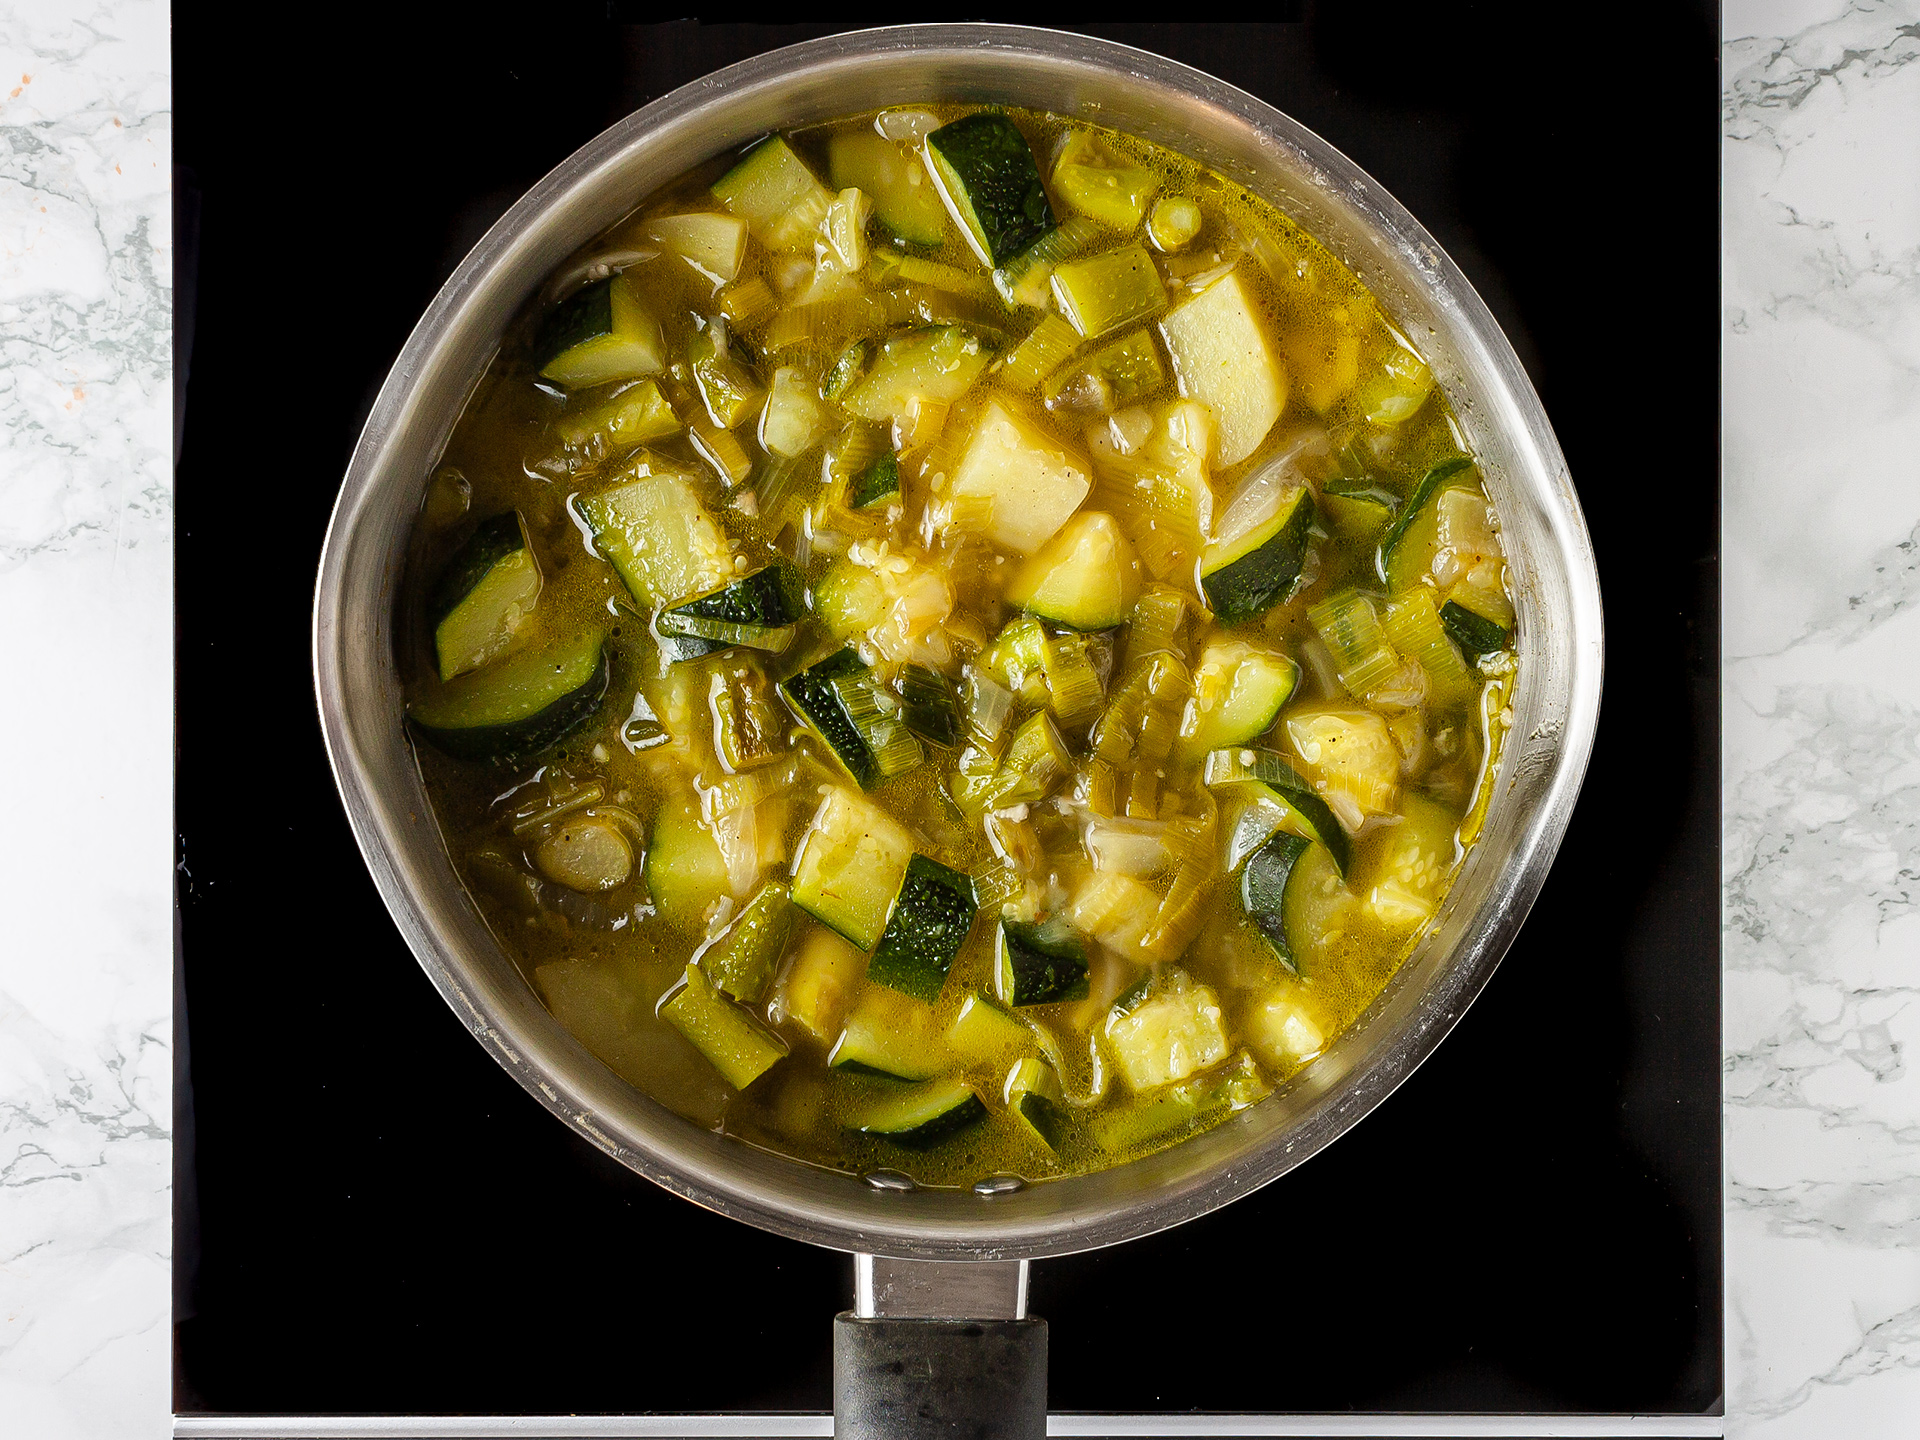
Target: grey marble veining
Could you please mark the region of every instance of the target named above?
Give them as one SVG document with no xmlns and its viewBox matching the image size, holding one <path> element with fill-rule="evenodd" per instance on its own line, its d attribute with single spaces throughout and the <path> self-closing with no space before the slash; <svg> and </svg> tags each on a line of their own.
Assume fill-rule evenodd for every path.
<svg viewBox="0 0 1920 1440">
<path fill-rule="evenodd" d="M 0 795 L 0 1152 L 0 1434 L 46 1440 L 164 1434 L 168 1430 L 171 1068 L 171 238 L 167 13 L 159 3 L 0 2 L 0 612 L 10 617 L 4 652 L 10 683 L 0 715 L 6 781 Z"/>
<path fill-rule="evenodd" d="M 1723 85 L 1725 644 L 1724 680 L 1725 1052 L 1729 1434 L 1744 1436 L 1896 1436 L 1920 1432 L 1920 672 L 1920 54 L 1920 3 L 1728 6 L 1724 18 Z"/>
</svg>

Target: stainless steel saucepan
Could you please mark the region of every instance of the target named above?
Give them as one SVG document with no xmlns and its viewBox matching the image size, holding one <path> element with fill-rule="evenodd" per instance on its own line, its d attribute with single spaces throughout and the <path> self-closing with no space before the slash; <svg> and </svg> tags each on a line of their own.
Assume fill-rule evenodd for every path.
<svg viewBox="0 0 1920 1440">
<path fill-rule="evenodd" d="M 362 853 L 399 929 L 442 995 L 488 1051 L 555 1115 L 624 1164 L 695 1203 L 790 1238 L 855 1253 L 858 1306 L 836 1322 L 836 1412 L 843 1437 L 1045 1433 L 1045 1326 L 1025 1315 L 1026 1262 L 1129 1240 L 1197 1217 L 1268 1183 L 1314 1154 L 1375 1107 L 1433 1050 L 1485 984 L 1534 901 L 1569 820 L 1594 737 L 1602 682 L 1602 617 L 1594 557 L 1563 457 L 1535 391 L 1485 305 L 1426 230 L 1350 161 L 1284 114 L 1201 72 L 1127 47 L 1061 32 L 990 25 L 931 25 L 875 30 L 799 44 L 722 70 L 642 108 L 573 154 L 505 214 L 458 267 L 412 334 L 379 394 L 346 475 L 321 559 L 314 616 L 314 668 L 321 719 L 334 773 Z M 905 1189 L 802 1165 L 688 1124 L 612 1074 L 551 1017 L 488 930 L 443 847 L 405 734 L 394 630 L 408 534 L 451 428 L 516 312 L 571 253 L 681 171 L 761 134 L 877 107 L 934 100 L 995 103 L 1064 112 L 1134 133 L 1197 158 L 1286 210 L 1350 267 L 1421 346 L 1451 400 L 1501 516 L 1516 594 L 1519 662 L 1511 735 L 1486 823 L 1431 932 L 1370 1010 L 1315 1064 L 1264 1102 L 1173 1148 L 1114 1169 L 1015 1189 Z"/>
</svg>

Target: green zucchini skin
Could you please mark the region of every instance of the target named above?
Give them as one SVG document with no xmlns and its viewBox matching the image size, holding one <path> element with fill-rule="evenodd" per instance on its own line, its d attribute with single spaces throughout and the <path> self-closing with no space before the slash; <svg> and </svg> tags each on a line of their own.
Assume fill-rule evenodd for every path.
<svg viewBox="0 0 1920 1440">
<path fill-rule="evenodd" d="M 877 768 L 872 750 L 854 725 L 831 682 L 834 677 L 856 673 L 867 669 L 851 646 L 836 653 L 780 683 L 779 688 L 798 717 L 819 735 L 862 788 L 872 784 Z"/>
<path fill-rule="evenodd" d="M 1271 751 L 1241 747 L 1231 747 L 1210 754 L 1204 772 L 1208 786 L 1253 781 L 1272 791 L 1276 798 L 1295 810 L 1327 848 L 1343 878 L 1351 865 L 1351 841 L 1323 798 L 1283 755 Z"/>
<path fill-rule="evenodd" d="M 412 713 L 407 720 L 414 732 L 436 748 L 455 758 L 511 761 L 551 747 L 586 721 L 597 710 L 609 686 L 612 659 L 603 639 L 598 641 L 598 658 L 588 679 L 540 708 L 506 723 L 471 727 L 428 724 Z M 485 670 L 473 673 L 484 677 Z"/>
<path fill-rule="evenodd" d="M 905 725 L 916 735 L 932 744 L 948 747 L 958 746 L 961 734 L 961 720 L 956 699 L 946 679 L 928 667 L 909 663 L 902 667 L 898 682 Z"/>
<path fill-rule="evenodd" d="M 864 1134 L 907 1149 L 918 1150 L 930 1149 L 988 1117 L 988 1111 L 977 1095 L 967 1089 L 957 1089 L 942 1097 L 946 1103 L 915 1123 L 906 1123 L 908 1117 L 903 1115 L 897 1119 L 873 1117 L 857 1128 Z"/>
<path fill-rule="evenodd" d="M 971 878 L 917 853 L 912 857 L 879 942 L 868 964 L 867 978 L 930 1004 L 937 1002 L 948 973 L 970 931 L 976 908 Z"/>
<path fill-rule="evenodd" d="M 1466 456 L 1452 456 L 1433 465 L 1417 484 L 1382 536 L 1377 550 L 1377 572 L 1381 581 L 1391 581 L 1390 568 L 1395 551 L 1409 527 L 1450 479 L 1473 465 L 1473 460 Z"/>
<path fill-rule="evenodd" d="M 1283 963 L 1298 974 L 1298 962 L 1286 931 L 1283 916 L 1284 895 L 1297 863 L 1312 843 L 1301 837 L 1279 831 L 1248 858 L 1242 870 L 1241 888 L 1242 900 L 1249 917 Z"/>
<path fill-rule="evenodd" d="M 897 498 L 901 495 L 897 457 L 889 452 L 876 460 L 849 483 L 847 494 L 848 509 L 859 510 Z"/>
<path fill-rule="evenodd" d="M 543 369 L 567 351 L 586 341 L 613 333 L 612 287 L 615 276 L 588 285 L 561 302 L 546 318 L 539 328 L 535 344 L 535 370 Z"/>
<path fill-rule="evenodd" d="M 981 111 L 929 133 L 926 147 L 950 185 L 956 181 L 963 194 L 951 197 L 972 215 L 990 266 L 1001 267 L 1057 225 L 1028 141 L 1011 119 L 1003 114 Z"/>
<path fill-rule="evenodd" d="M 1494 621 L 1478 614 L 1460 602 L 1449 600 L 1440 607 L 1439 618 L 1443 627 L 1471 663 L 1483 655 L 1505 650 L 1510 639 L 1508 630 Z"/>
<path fill-rule="evenodd" d="M 1252 622 L 1285 599 L 1300 574 L 1306 556 L 1315 509 L 1311 493 L 1303 488 L 1298 493 L 1291 513 L 1277 531 L 1260 547 L 1201 577 L 1201 589 L 1221 626 L 1230 627 Z"/>
<path fill-rule="evenodd" d="M 426 618 L 430 627 L 437 627 L 486 577 L 501 560 L 524 549 L 527 543 L 518 511 L 507 511 L 482 522 L 447 562 L 429 597 Z"/>
<path fill-rule="evenodd" d="M 705 648 L 693 653 L 677 653 L 669 658 L 679 660 L 739 645 L 778 653 L 792 642 L 794 625 L 806 614 L 803 585 L 795 569 L 783 562 L 770 565 L 742 577 L 717 590 L 674 605 L 662 611 L 655 621 L 655 633 L 664 639 L 694 639 L 705 643 Z"/>
<path fill-rule="evenodd" d="M 1002 918 L 996 967 L 996 993 L 1005 1004 L 1019 1007 L 1085 999 L 1089 992 L 1089 966 L 1085 945 L 1076 932 L 1062 923 L 1030 924 Z"/>
</svg>

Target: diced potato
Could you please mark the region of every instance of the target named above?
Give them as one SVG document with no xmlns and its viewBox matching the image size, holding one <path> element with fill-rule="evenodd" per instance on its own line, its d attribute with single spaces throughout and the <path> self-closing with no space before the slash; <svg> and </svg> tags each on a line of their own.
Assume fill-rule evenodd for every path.
<svg viewBox="0 0 1920 1440">
<path fill-rule="evenodd" d="M 1295 712 L 1284 719 L 1284 729 L 1306 775 L 1346 829 L 1356 832 L 1369 816 L 1393 813 L 1398 790 L 1401 753 L 1384 718 L 1368 709 L 1321 709 Z"/>
<path fill-rule="evenodd" d="M 1055 534 L 1080 505 L 1092 486 L 1088 461 L 997 398 L 986 403 L 951 480 L 950 494 L 967 513 L 984 512 L 986 522 L 978 527 L 994 543 L 1030 555 Z"/>
<path fill-rule="evenodd" d="M 1181 971 L 1173 970 L 1154 993 L 1128 1011 L 1114 1015 L 1108 1022 L 1106 1033 L 1117 1067 L 1133 1090 L 1140 1091 L 1182 1080 L 1227 1058 L 1229 1047 L 1218 997 L 1210 987 L 1195 983 Z"/>
<path fill-rule="evenodd" d="M 666 250 L 687 259 L 723 283 L 736 279 L 744 253 L 748 231 L 747 222 L 736 216 L 708 212 L 656 217 L 646 222 L 643 228 L 645 235 Z"/>
<path fill-rule="evenodd" d="M 1269 339 L 1258 308 L 1236 269 L 1167 313 L 1160 322 L 1183 396 L 1203 401 L 1212 410 L 1216 424 L 1217 463 L 1224 466 L 1243 460 L 1258 448 L 1284 409 L 1288 391 L 1285 367 Z"/>
<path fill-rule="evenodd" d="M 836 1036 L 865 981 L 866 957 L 861 951 L 826 926 L 811 926 L 788 971 L 778 985 L 772 1011 L 775 1021 L 792 1019 L 824 1045 Z"/>
<path fill-rule="evenodd" d="M 1390 930 L 1409 931 L 1424 923 L 1433 915 L 1455 862 L 1458 817 L 1437 803 L 1414 793 L 1405 796 L 1398 823 L 1387 832 L 1384 844 L 1368 877 L 1364 903 L 1376 922 Z"/>
<path fill-rule="evenodd" d="M 1243 1032 L 1248 1045 L 1260 1060 L 1278 1070 L 1290 1071 L 1318 1055 L 1326 1046 L 1326 1032 L 1296 988 L 1275 991 L 1251 1006 L 1247 1013 Z"/>
<path fill-rule="evenodd" d="M 1141 942 L 1156 918 L 1160 898 L 1153 891 L 1136 879 L 1115 872 L 1095 872 L 1075 895 L 1068 912 L 1073 926 L 1122 954 L 1138 955 Z"/>
<path fill-rule="evenodd" d="M 1437 542 L 1432 567 L 1433 577 L 1443 592 L 1487 562 L 1504 559 L 1504 551 L 1496 530 L 1492 506 L 1476 491 L 1461 486 L 1444 490 L 1434 498 Z"/>
</svg>

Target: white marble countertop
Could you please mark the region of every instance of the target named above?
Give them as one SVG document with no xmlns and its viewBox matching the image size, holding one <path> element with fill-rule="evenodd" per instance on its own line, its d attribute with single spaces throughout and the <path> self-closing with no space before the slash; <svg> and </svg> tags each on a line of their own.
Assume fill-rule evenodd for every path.
<svg viewBox="0 0 1920 1440">
<path fill-rule="evenodd" d="M 1724 695 L 1728 1435 L 1891 1438 L 1920 1430 L 1920 982 L 1920 415 L 1920 1 L 1729 0 L 1723 17 Z M 0 1106 L 0 1434 L 60 1440 L 169 1433 L 172 573 L 168 13 L 156 0 L 0 0 L 0 612 L 24 618 L 7 632 L 7 664 L 62 706 L 0 705 L 0 750 L 11 762 L 0 870 Z"/>
</svg>

